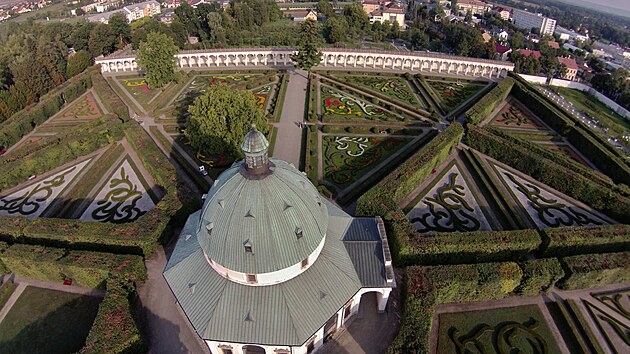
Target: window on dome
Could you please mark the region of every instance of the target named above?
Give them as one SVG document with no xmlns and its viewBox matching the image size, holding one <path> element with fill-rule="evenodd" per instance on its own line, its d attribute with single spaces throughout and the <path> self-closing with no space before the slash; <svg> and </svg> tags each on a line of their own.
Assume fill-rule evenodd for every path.
<svg viewBox="0 0 630 354">
<path fill-rule="evenodd" d="M 251 283 L 255 283 L 257 282 L 257 278 L 255 274 L 247 274 L 247 282 Z"/>
<path fill-rule="evenodd" d="M 300 227 L 296 227 L 295 232 L 297 239 L 301 239 L 303 236 L 303 231 Z"/>
<path fill-rule="evenodd" d="M 252 254 L 253 252 L 252 245 L 250 241 L 251 240 L 246 240 L 248 241 L 245 241 L 243 245 L 244 245 L 245 251 L 247 253 Z"/>
<path fill-rule="evenodd" d="M 301 263 L 301 267 L 302 269 L 308 266 L 309 262 L 308 261 L 308 257 L 304 259 Z"/>
</svg>

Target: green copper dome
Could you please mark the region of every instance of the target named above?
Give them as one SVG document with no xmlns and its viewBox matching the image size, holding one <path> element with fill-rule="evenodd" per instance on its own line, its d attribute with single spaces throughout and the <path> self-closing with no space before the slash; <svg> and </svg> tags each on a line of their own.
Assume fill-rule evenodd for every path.
<svg viewBox="0 0 630 354">
<path fill-rule="evenodd" d="M 262 133 L 256 129 L 253 123 L 251 129 L 245 136 L 241 146 L 242 151 L 247 154 L 255 154 L 259 153 L 264 152 L 268 149 L 269 145 L 268 141 Z"/>
<path fill-rule="evenodd" d="M 316 189 L 306 176 L 292 165 L 280 160 L 269 159 L 269 170 L 263 175 L 251 175 L 244 162 L 238 162 L 219 176 L 209 191 L 201 214 L 197 234 L 199 244 L 208 258 L 221 266 L 236 272 L 252 274 L 258 274 L 274 272 L 296 265 L 311 255 L 324 239 L 328 225 L 328 212 Z M 253 138 L 249 142 L 246 136 L 244 144 L 255 150 L 260 148 L 259 142 L 267 140 L 258 132 L 253 130 L 247 134 Z"/>
</svg>

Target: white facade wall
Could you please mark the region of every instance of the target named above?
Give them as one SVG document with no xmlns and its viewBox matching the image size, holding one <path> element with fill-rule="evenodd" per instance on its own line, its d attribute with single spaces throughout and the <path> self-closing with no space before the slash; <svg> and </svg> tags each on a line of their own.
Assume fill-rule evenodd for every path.
<svg viewBox="0 0 630 354">
<path fill-rule="evenodd" d="M 422 72 L 474 77 L 498 78 L 506 77 L 508 72 L 513 70 L 514 65 L 510 63 L 480 59 L 456 57 L 437 55 L 424 55 L 420 53 L 354 51 L 348 50 L 322 49 L 322 62 L 316 67 L 321 68 L 363 68 L 396 70 L 404 72 Z M 294 65 L 289 56 L 295 52 L 291 49 L 284 49 L 272 50 L 268 49 L 234 50 L 225 49 L 220 51 L 194 52 L 182 52 L 176 55 L 176 64 L 182 69 L 235 67 L 256 66 L 290 66 Z M 136 71 L 138 67 L 133 56 L 127 57 L 108 57 L 96 59 L 96 63 L 101 65 L 101 71 L 105 73 Z"/>
<path fill-rule="evenodd" d="M 227 278 L 233 281 L 251 286 L 262 286 L 279 284 L 289 280 L 299 275 L 308 269 L 316 261 L 322 250 L 325 242 L 325 235 L 316 249 L 307 257 L 308 261 L 307 265 L 304 268 L 301 261 L 294 265 L 274 272 L 256 274 L 256 283 L 247 282 L 247 273 L 238 272 L 228 269 L 213 261 L 206 256 L 206 259 L 211 267 L 218 273 Z"/>
<path fill-rule="evenodd" d="M 531 30 L 533 28 L 538 28 L 541 35 L 547 34 L 552 36 L 556 27 L 556 20 L 545 17 L 540 14 L 536 14 L 521 10 L 517 10 L 515 9 L 513 13 L 513 21 L 516 26 L 520 28 L 525 29 Z"/>
</svg>

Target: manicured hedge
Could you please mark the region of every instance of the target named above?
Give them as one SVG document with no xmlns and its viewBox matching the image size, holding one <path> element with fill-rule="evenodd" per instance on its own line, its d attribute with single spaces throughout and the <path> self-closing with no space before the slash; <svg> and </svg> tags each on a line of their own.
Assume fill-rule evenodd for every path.
<svg viewBox="0 0 630 354">
<path fill-rule="evenodd" d="M 515 83 L 514 79 L 509 77 L 504 79 L 495 87 L 486 94 L 474 105 L 466 112 L 465 117 L 467 123 L 476 125 L 484 121 L 497 106 L 506 99 L 512 90 Z"/>
<path fill-rule="evenodd" d="M 600 286 L 610 284 L 626 283 L 630 282 L 630 252 L 621 252 L 617 253 L 587 254 L 562 258 L 562 262 L 567 276 L 559 283 L 559 287 L 566 290 L 581 289 L 586 289 Z"/>
<path fill-rule="evenodd" d="M 10 246 L 5 242 L 0 241 L 0 275 L 7 274 L 10 272 L 4 265 L 1 259 L 1 256 L 4 251 Z"/>
<path fill-rule="evenodd" d="M 496 231 L 483 231 L 462 233 L 458 232 L 448 233 L 438 233 L 434 235 L 422 235 L 410 229 L 408 246 L 403 251 L 401 258 L 404 264 L 447 264 L 470 263 L 516 260 L 521 259 L 538 249 L 541 243 L 541 239 L 538 233 L 534 230 Z"/>
<path fill-rule="evenodd" d="M 36 245 L 14 244 L 1 254 L 0 257 L 8 269 L 19 276 L 54 282 L 60 282 L 66 279 L 71 279 L 78 285 L 96 288 L 104 285 L 104 281 L 114 273 L 127 279 L 135 280 L 144 280 L 146 276 L 143 260 L 140 256 L 81 251 L 68 251 L 62 248 L 55 248 Z"/>
<path fill-rule="evenodd" d="M 0 147 L 7 147 L 12 145 L 19 141 L 23 136 L 31 132 L 37 126 L 41 124 L 61 110 L 64 105 L 70 103 L 84 93 L 93 85 L 90 76 L 92 71 L 88 71 L 73 78 L 41 98 L 39 103 L 31 108 L 27 108 L 15 114 L 4 122 L 0 128 Z"/>
<path fill-rule="evenodd" d="M 520 83 L 518 83 L 513 87 L 512 94 L 537 116 L 557 132 L 563 136 L 566 136 L 567 134 L 575 124 L 572 119 L 568 116 L 558 107 L 541 96 L 539 92 L 533 87 L 527 87 Z"/>
<path fill-rule="evenodd" d="M 548 239 L 548 244 L 545 249 L 544 256 L 565 256 L 586 253 L 617 252 L 630 250 L 630 225 L 615 224 L 617 225 L 612 225 L 592 227 L 573 227 L 551 228 L 544 230 L 544 234 Z"/>
<path fill-rule="evenodd" d="M 581 201 L 590 206 L 603 212 L 613 218 L 619 220 L 630 220 L 630 199 L 622 195 L 620 191 L 605 187 L 593 181 L 536 153 L 494 134 L 490 131 L 470 125 L 466 140 L 467 144 L 471 147 L 500 161 L 568 195 Z"/>
<path fill-rule="evenodd" d="M 388 349 L 388 353 L 429 353 L 429 335 L 431 331 L 433 313 L 435 305 L 445 303 L 503 299 L 519 285 L 522 275 L 522 271 L 516 263 L 510 262 L 490 263 L 437 266 L 424 267 L 420 266 L 408 267 L 405 272 L 404 289 L 405 295 L 402 324 L 398 334 Z"/>
<path fill-rule="evenodd" d="M 603 145 L 588 132 L 579 127 L 573 127 L 569 132 L 567 136 L 569 142 L 583 154 L 596 166 L 603 172 L 610 177 L 617 183 L 623 183 L 630 187 L 630 166 L 621 158 L 610 152 L 608 148 Z"/>
<path fill-rule="evenodd" d="M 535 296 L 542 292 L 546 292 L 552 289 L 559 280 L 564 276 L 564 272 L 558 258 L 545 258 L 525 261 L 520 263 L 523 274 L 521 282 L 516 291 L 518 294 L 526 296 Z"/>
<path fill-rule="evenodd" d="M 4 171 L 0 176 L 0 189 L 8 188 L 19 184 L 27 180 L 30 175 L 38 175 L 49 171 L 66 163 L 93 152 L 109 144 L 114 141 L 122 138 L 122 125 L 118 122 L 103 117 L 83 127 L 78 128 L 70 134 L 56 140 L 54 145 L 50 145 L 45 149 L 38 150 L 29 155 L 17 160 L 14 159 L 0 160 L 0 165 Z"/>
<path fill-rule="evenodd" d="M 414 189 L 431 174 L 432 170 L 438 166 L 444 161 L 461 139 L 464 131 L 462 126 L 458 123 L 453 123 L 445 131 L 438 135 L 425 146 L 388 175 L 378 184 L 363 195 L 357 202 L 357 214 L 375 216 L 373 215 L 384 215 L 375 213 L 379 201 L 386 199 L 390 199 L 395 203 L 399 203 Z"/>
<path fill-rule="evenodd" d="M 119 278 L 114 277 L 107 280 L 107 293 L 100 305 L 96 318 L 88 335 L 85 346 L 80 351 L 81 354 L 119 353 L 146 353 L 148 349 L 134 318 L 133 309 L 136 296 L 135 288 L 134 284 Z"/>
<path fill-rule="evenodd" d="M 93 87 L 108 112 L 115 115 L 124 122 L 128 121 L 130 119 L 128 107 L 114 91 L 100 73 L 94 73 L 92 76 Z"/>
</svg>

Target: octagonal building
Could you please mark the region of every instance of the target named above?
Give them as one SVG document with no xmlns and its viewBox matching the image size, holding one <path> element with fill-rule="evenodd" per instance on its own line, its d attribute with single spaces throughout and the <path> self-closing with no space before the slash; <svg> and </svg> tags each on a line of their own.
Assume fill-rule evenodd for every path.
<svg viewBox="0 0 630 354">
<path fill-rule="evenodd" d="M 320 196 L 313 184 L 291 164 L 268 157 L 268 143 L 264 135 L 252 127 L 241 145 L 246 159 L 235 163 L 218 177 L 208 192 L 202 209 L 190 215 L 164 271 L 164 276 L 179 304 L 195 330 L 214 354 L 252 353 L 295 354 L 311 353 L 319 348 L 325 339 L 346 323 L 358 310 L 362 294 L 376 292 L 379 311 L 384 311 L 395 280 L 384 227 L 381 218 L 354 218 Z"/>
</svg>

